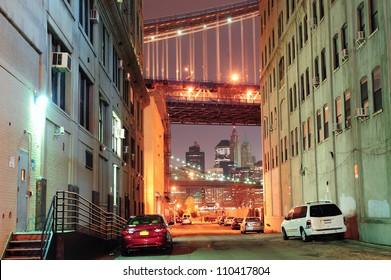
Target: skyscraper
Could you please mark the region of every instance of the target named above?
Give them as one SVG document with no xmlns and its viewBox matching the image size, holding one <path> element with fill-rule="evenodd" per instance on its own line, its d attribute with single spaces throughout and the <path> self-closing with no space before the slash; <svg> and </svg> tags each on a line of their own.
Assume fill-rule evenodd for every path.
<svg viewBox="0 0 391 280">
<path fill-rule="evenodd" d="M 241 162 L 240 147 L 239 137 L 235 127 L 234 127 L 231 135 L 230 142 L 230 161 L 233 162 L 235 167 L 239 167 L 241 166 Z"/>
<path fill-rule="evenodd" d="M 254 163 L 254 157 L 253 157 L 251 144 L 250 144 L 248 139 L 246 135 L 241 146 L 241 167 L 253 167 Z"/>
<path fill-rule="evenodd" d="M 197 168 L 200 167 L 200 170 L 198 171 L 205 172 L 205 153 L 203 152 L 201 152 L 200 145 L 196 142 L 194 142 L 194 145 L 190 147 L 189 148 L 189 152 L 186 152 L 186 164 L 191 166 L 195 165 Z"/>
</svg>

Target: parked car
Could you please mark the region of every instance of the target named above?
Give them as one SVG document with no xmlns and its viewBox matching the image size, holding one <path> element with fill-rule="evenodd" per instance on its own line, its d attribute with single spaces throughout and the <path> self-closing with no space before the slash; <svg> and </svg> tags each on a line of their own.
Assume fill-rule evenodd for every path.
<svg viewBox="0 0 391 280">
<path fill-rule="evenodd" d="M 163 249 L 165 252 L 170 253 L 173 247 L 173 238 L 171 230 L 164 217 L 159 214 L 150 214 L 146 215 L 131 216 L 122 230 L 121 239 L 121 251 L 122 255 L 128 255 L 131 250 L 149 248 L 154 248 Z"/>
<path fill-rule="evenodd" d="M 231 229 L 234 230 L 240 230 L 240 226 L 243 220 L 243 218 L 235 217 L 237 218 L 234 218 L 231 225 Z"/>
<path fill-rule="evenodd" d="M 182 221 L 181 217 L 176 217 L 176 223 L 182 223 Z"/>
<path fill-rule="evenodd" d="M 190 225 L 192 224 L 192 220 L 190 215 L 188 214 L 184 214 L 182 218 L 182 225 Z"/>
<path fill-rule="evenodd" d="M 231 225 L 233 220 L 235 217 L 231 216 L 227 216 L 224 220 L 223 224 L 225 225 L 223 226 L 229 226 Z"/>
<path fill-rule="evenodd" d="M 343 239 L 346 228 L 344 217 L 341 211 L 337 205 L 328 201 L 323 202 L 311 202 L 306 204 L 293 207 L 288 213 L 281 225 L 281 230 L 284 240 L 287 240 L 291 237 L 300 237 L 304 242 L 308 241 L 317 236 L 333 235 L 340 239 Z"/>
<path fill-rule="evenodd" d="M 244 234 L 248 232 L 257 232 L 259 233 L 264 231 L 264 226 L 262 221 L 257 217 L 246 217 L 241 224 L 240 229 L 241 233 Z"/>
</svg>

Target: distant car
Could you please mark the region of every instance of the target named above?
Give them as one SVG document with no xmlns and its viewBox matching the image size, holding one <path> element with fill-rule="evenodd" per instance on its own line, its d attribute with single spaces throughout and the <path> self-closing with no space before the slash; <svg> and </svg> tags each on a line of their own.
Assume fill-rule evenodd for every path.
<svg viewBox="0 0 391 280">
<path fill-rule="evenodd" d="M 218 218 L 218 223 L 219 225 L 223 225 L 224 223 L 224 219 L 225 221 L 226 216 L 220 216 L 219 220 Z"/>
<path fill-rule="evenodd" d="M 182 223 L 182 221 L 181 217 L 176 217 L 175 222 L 178 223 Z"/>
<path fill-rule="evenodd" d="M 234 218 L 231 225 L 231 229 L 234 230 L 240 230 L 240 226 L 243 220 L 243 218 L 239 218 L 238 217 Z"/>
<path fill-rule="evenodd" d="M 128 255 L 131 250 L 139 249 L 152 248 L 163 249 L 166 253 L 170 253 L 173 248 L 173 238 L 171 230 L 163 216 L 159 214 L 149 214 L 143 215 L 133 216 L 128 220 L 121 233 L 121 252 L 124 256 Z"/>
<path fill-rule="evenodd" d="M 186 214 L 184 214 L 182 218 L 182 225 L 190 225 L 192 224 L 192 220 L 190 215 Z"/>
<path fill-rule="evenodd" d="M 248 232 L 257 232 L 259 233 L 264 231 L 264 226 L 262 221 L 257 217 L 246 217 L 241 224 L 240 228 L 240 232 L 243 234 L 247 233 Z"/>
<path fill-rule="evenodd" d="M 332 235 L 339 239 L 343 239 L 346 228 L 344 217 L 340 209 L 336 204 L 327 201 L 325 202 L 311 202 L 304 205 L 299 205 L 292 208 L 281 224 L 281 229 L 284 240 L 288 240 L 291 237 L 300 237 L 305 242 L 310 240 L 317 236 Z"/>
<path fill-rule="evenodd" d="M 224 221 L 224 226 L 230 226 L 232 224 L 233 220 L 235 217 L 231 216 L 229 216 L 225 218 Z"/>
</svg>

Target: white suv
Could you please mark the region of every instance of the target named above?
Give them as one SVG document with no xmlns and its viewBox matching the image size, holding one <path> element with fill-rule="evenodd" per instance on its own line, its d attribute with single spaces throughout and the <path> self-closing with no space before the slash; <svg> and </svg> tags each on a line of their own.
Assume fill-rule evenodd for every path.
<svg viewBox="0 0 391 280">
<path fill-rule="evenodd" d="M 300 237 L 305 242 L 316 236 L 323 235 L 334 235 L 339 239 L 343 239 L 346 228 L 344 217 L 341 211 L 337 205 L 329 202 L 328 200 L 324 202 L 312 202 L 292 208 L 288 213 L 281 225 L 281 229 L 284 240 L 288 240 L 291 237 Z"/>
</svg>

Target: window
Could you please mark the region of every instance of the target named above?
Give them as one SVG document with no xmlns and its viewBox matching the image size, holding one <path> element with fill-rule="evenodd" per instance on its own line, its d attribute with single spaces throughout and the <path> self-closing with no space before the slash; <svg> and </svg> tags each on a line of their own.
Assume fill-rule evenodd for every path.
<svg viewBox="0 0 391 280">
<path fill-rule="evenodd" d="M 304 20 L 304 42 L 306 43 L 308 40 L 308 20 L 307 15 L 305 15 Z"/>
<path fill-rule="evenodd" d="M 346 91 L 344 94 L 344 106 L 345 124 L 345 128 L 350 128 L 351 126 L 351 112 L 350 95 L 350 91 Z"/>
<path fill-rule="evenodd" d="M 273 170 L 275 166 L 274 157 L 274 148 L 272 148 L 271 153 L 272 164 L 271 162 L 271 164 Z"/>
<path fill-rule="evenodd" d="M 119 90 L 120 90 L 120 86 L 121 72 L 123 66 L 121 65 L 122 61 L 120 60 L 114 47 L 113 48 L 113 58 L 112 65 L 113 69 L 112 71 L 112 75 L 114 86 Z"/>
<path fill-rule="evenodd" d="M 284 83 L 284 76 L 285 72 L 284 67 L 284 57 L 282 57 L 279 62 L 279 75 L 280 85 L 281 87 Z"/>
<path fill-rule="evenodd" d="M 85 167 L 88 169 L 92 170 L 93 168 L 93 156 L 92 152 L 91 152 L 87 150 L 85 152 Z"/>
<path fill-rule="evenodd" d="M 291 140 L 290 138 L 291 142 L 291 157 L 294 157 L 295 153 L 294 148 L 295 147 L 294 140 L 294 132 L 292 129 L 291 134 Z"/>
<path fill-rule="evenodd" d="M 328 106 L 326 103 L 323 108 L 323 123 L 324 139 L 327 139 L 329 136 L 329 119 Z"/>
<path fill-rule="evenodd" d="M 80 125 L 81 125 L 88 130 L 90 130 L 90 106 L 91 108 L 90 100 L 93 100 L 90 96 L 93 92 L 92 88 L 92 84 L 86 75 L 82 70 L 79 70 L 79 121 Z"/>
<path fill-rule="evenodd" d="M 79 0 L 79 22 L 90 41 L 91 43 L 93 40 L 93 24 L 90 19 L 90 12 L 93 8 L 93 1 L 91 0 Z"/>
<path fill-rule="evenodd" d="M 306 140 L 307 142 L 306 135 L 306 123 L 305 120 L 302 124 L 302 148 L 304 152 L 306 149 Z"/>
<path fill-rule="evenodd" d="M 379 21 L 378 4 L 378 0 L 370 0 L 369 3 L 371 26 L 371 34 L 379 28 Z"/>
<path fill-rule="evenodd" d="M 280 145 L 281 155 L 281 163 L 284 163 L 284 154 L 283 141 L 283 137 L 280 141 Z"/>
<path fill-rule="evenodd" d="M 298 100 L 297 93 L 296 84 L 294 84 L 293 87 L 293 91 L 294 105 L 295 110 L 297 107 Z"/>
<path fill-rule="evenodd" d="M 339 97 L 337 97 L 335 101 L 335 111 L 336 115 L 335 118 L 335 122 L 338 124 L 342 124 L 342 115 L 341 102 L 341 98 Z"/>
<path fill-rule="evenodd" d="M 55 104 L 64 111 L 66 110 L 66 93 L 67 77 L 69 74 L 65 72 L 61 72 L 57 69 L 52 67 L 51 72 L 51 78 L 52 86 L 51 99 L 54 104 Z M 60 41 L 54 38 L 56 34 L 49 34 L 53 37 L 52 44 L 52 52 L 66 52 L 65 48 Z"/>
<path fill-rule="evenodd" d="M 361 101 L 361 108 L 365 108 L 367 111 L 368 112 L 369 105 L 368 92 L 368 81 L 367 77 L 363 77 L 360 82 Z"/>
<path fill-rule="evenodd" d="M 287 161 L 288 157 L 288 147 L 287 140 L 287 136 L 284 136 L 284 141 L 285 155 L 285 161 Z"/>
<path fill-rule="evenodd" d="M 293 35 L 292 40 L 292 61 L 294 61 L 296 57 L 296 53 L 295 42 L 295 38 Z"/>
<path fill-rule="evenodd" d="M 296 126 L 295 131 L 295 144 L 296 154 L 297 156 L 299 151 L 299 147 L 298 144 L 299 146 L 298 135 L 298 129 Z"/>
<path fill-rule="evenodd" d="M 324 10 L 325 12 L 324 7 L 324 0 L 320 0 L 319 3 L 320 1 L 319 6 L 320 21 L 321 20 L 324 18 Z"/>
<path fill-rule="evenodd" d="M 301 101 L 304 101 L 305 99 L 305 85 L 304 74 L 302 74 L 301 77 L 300 82 L 301 80 Z"/>
<path fill-rule="evenodd" d="M 318 22 L 317 17 L 317 3 L 315 3 L 319 0 L 314 0 L 312 4 L 312 17 L 315 24 L 319 23 Z"/>
<path fill-rule="evenodd" d="M 312 134 L 311 120 L 310 116 L 307 120 L 307 124 L 308 138 L 308 148 L 309 150 L 312 146 L 311 138 Z"/>
<path fill-rule="evenodd" d="M 336 70 L 339 66 L 339 56 L 338 39 L 338 34 L 336 34 L 333 38 L 333 42 L 334 58 L 334 70 Z"/>
<path fill-rule="evenodd" d="M 322 49 L 321 55 L 321 59 L 322 75 L 322 81 L 323 81 L 327 78 L 326 63 L 326 53 L 325 49 Z"/>
<path fill-rule="evenodd" d="M 108 31 L 104 25 L 102 25 L 102 32 L 101 51 L 101 61 L 103 65 L 103 66 L 108 67 L 109 59 L 109 40 L 110 40 Z"/>
<path fill-rule="evenodd" d="M 290 97 L 290 112 L 294 111 L 293 110 L 293 91 L 291 87 L 289 91 Z"/>
<path fill-rule="evenodd" d="M 311 84 L 310 79 L 309 68 L 307 68 L 306 71 L 306 96 L 309 96 L 310 94 L 310 82 Z"/>
<path fill-rule="evenodd" d="M 300 23 L 299 26 L 299 45 L 300 51 L 303 47 L 303 32 L 302 23 Z"/>
<path fill-rule="evenodd" d="M 315 73 L 315 77 L 319 78 L 319 58 L 318 55 L 315 59 L 314 66 L 315 70 L 314 68 Z"/>
<path fill-rule="evenodd" d="M 289 20 L 290 15 L 290 11 L 289 0 L 286 0 L 286 22 L 290 21 Z"/>
<path fill-rule="evenodd" d="M 316 118 L 317 132 L 317 143 L 320 143 L 322 140 L 322 130 L 321 113 L 319 109 L 316 114 L 317 120 Z"/>
<path fill-rule="evenodd" d="M 359 30 L 358 31 L 363 31 L 365 36 L 365 18 L 364 3 L 362 2 L 359 6 L 357 11 L 358 15 L 357 19 L 358 21 L 357 25 Z"/>
<path fill-rule="evenodd" d="M 287 52 L 288 62 L 288 66 L 291 65 L 292 60 L 291 57 L 291 43 L 289 42 L 287 46 Z"/>
<path fill-rule="evenodd" d="M 275 148 L 275 154 L 276 158 L 275 163 L 277 168 L 279 164 L 278 158 L 279 158 L 278 148 L 277 144 Z"/>
<path fill-rule="evenodd" d="M 98 128 L 98 138 L 101 143 L 106 143 L 106 136 L 105 138 L 107 127 L 107 120 L 106 122 L 107 116 L 107 109 L 108 105 L 107 102 L 104 101 L 102 97 L 101 97 L 99 101 L 99 110 L 98 123 L 99 121 Z"/>
<path fill-rule="evenodd" d="M 348 47 L 348 37 L 347 24 L 345 23 L 342 28 L 341 31 L 341 43 L 342 49 L 346 49 L 347 51 Z"/>
<path fill-rule="evenodd" d="M 372 72 L 373 95 L 374 112 L 378 112 L 378 111 L 382 110 L 382 101 L 381 82 L 381 75 L 380 66 L 377 66 Z"/>
<path fill-rule="evenodd" d="M 121 138 L 123 138 L 122 133 L 122 129 L 121 122 L 118 116 L 113 111 L 112 120 L 112 151 L 119 156 L 121 155 Z"/>
</svg>

